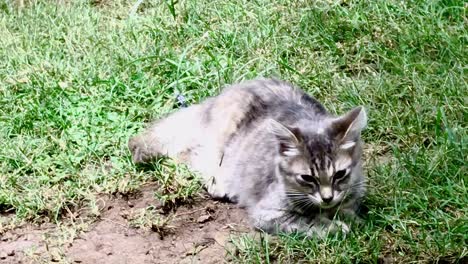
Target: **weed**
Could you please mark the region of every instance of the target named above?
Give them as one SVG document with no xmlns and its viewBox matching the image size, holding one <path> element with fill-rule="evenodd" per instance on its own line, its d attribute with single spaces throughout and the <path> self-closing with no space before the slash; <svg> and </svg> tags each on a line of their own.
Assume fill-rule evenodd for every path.
<svg viewBox="0 0 468 264">
<path fill-rule="evenodd" d="M 171 218 L 167 216 L 163 216 L 160 211 L 155 208 L 150 206 L 150 207 L 140 209 L 132 214 L 128 217 L 131 226 L 134 227 L 149 231 L 157 232 L 160 236 L 162 238 L 167 234 L 172 232 L 173 228 L 170 224 Z"/>
</svg>

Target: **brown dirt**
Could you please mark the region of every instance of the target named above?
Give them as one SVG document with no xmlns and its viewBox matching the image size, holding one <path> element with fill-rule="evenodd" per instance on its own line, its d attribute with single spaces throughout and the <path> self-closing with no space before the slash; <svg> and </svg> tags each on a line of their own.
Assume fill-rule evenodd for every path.
<svg viewBox="0 0 468 264">
<path fill-rule="evenodd" d="M 228 253 L 233 251 L 230 245 L 230 235 L 253 231 L 249 228 L 245 212 L 234 205 L 213 201 L 207 198 L 201 198 L 191 205 L 185 205 L 180 207 L 174 212 L 168 215 L 171 219 L 165 233 L 130 227 L 130 216 L 141 210 L 156 203 L 153 196 L 154 186 L 146 186 L 137 197 L 125 198 L 106 198 L 99 217 L 90 223 L 89 217 L 80 217 L 69 223 L 58 226 L 50 224 L 36 225 L 29 224 L 7 231 L 0 239 L 0 264 L 9 263 L 48 263 L 52 262 L 69 263 L 110 263 L 114 264 L 127 263 L 223 263 L 229 259 Z"/>
</svg>

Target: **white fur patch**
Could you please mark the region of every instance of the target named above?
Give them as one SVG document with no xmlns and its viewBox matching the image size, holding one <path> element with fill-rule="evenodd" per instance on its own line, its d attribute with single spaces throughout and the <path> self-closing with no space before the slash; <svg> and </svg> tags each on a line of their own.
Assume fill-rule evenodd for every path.
<svg viewBox="0 0 468 264">
<path fill-rule="evenodd" d="M 337 159 L 335 163 L 335 170 L 337 171 L 345 169 L 349 167 L 352 163 L 352 161 L 350 157 L 344 157 Z"/>
<path fill-rule="evenodd" d="M 341 149 L 345 150 L 350 148 L 356 145 L 356 142 L 352 141 L 348 141 L 346 142 L 340 146 L 340 150 Z"/>
<path fill-rule="evenodd" d="M 300 155 L 300 151 L 296 148 L 288 148 L 287 150 L 283 152 L 283 155 L 287 156 L 292 157 Z"/>
<path fill-rule="evenodd" d="M 327 173 L 327 174 L 330 178 L 333 174 L 334 172 L 334 170 L 332 166 L 328 166 Z"/>
<path fill-rule="evenodd" d="M 322 197 L 331 197 L 333 195 L 332 190 L 329 186 L 324 186 L 326 187 L 321 187 L 320 192 Z"/>
</svg>

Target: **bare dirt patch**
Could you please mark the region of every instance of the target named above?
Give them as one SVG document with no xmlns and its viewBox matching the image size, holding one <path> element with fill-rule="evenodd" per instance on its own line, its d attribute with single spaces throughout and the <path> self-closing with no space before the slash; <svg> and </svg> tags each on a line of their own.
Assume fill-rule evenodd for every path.
<svg viewBox="0 0 468 264">
<path fill-rule="evenodd" d="M 37 225 L 27 224 L 4 233 L 0 240 L 0 264 L 7 263 L 42 263 L 46 262 L 85 263 L 110 263 L 114 264 L 125 263 L 221 263 L 229 259 L 230 246 L 230 236 L 238 233 L 252 232 L 247 221 L 246 213 L 232 204 L 213 201 L 206 197 L 197 199 L 193 204 L 180 206 L 175 211 L 163 216 L 170 220 L 161 229 L 152 227 L 148 229 L 132 227 L 132 215 L 151 206 L 155 206 L 156 201 L 153 196 L 154 186 L 147 186 L 137 195 L 133 197 L 108 198 L 103 204 L 100 216 L 93 220 L 74 221 L 63 226 L 49 224 Z"/>
</svg>

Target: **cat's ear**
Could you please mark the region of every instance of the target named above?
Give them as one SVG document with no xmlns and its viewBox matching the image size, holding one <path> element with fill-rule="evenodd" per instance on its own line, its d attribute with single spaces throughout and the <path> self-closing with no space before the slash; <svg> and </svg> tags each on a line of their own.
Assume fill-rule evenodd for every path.
<svg viewBox="0 0 468 264">
<path fill-rule="evenodd" d="M 300 154 L 300 147 L 302 139 L 299 129 L 297 128 L 286 127 L 286 126 L 276 121 L 277 120 L 270 119 L 268 122 L 268 128 L 270 132 L 276 136 L 279 142 L 279 150 L 281 155 L 286 156 L 296 156 Z"/>
<path fill-rule="evenodd" d="M 330 127 L 331 132 L 340 145 L 340 148 L 344 149 L 348 149 L 352 147 L 356 144 L 360 137 L 361 131 L 366 127 L 367 123 L 367 115 L 365 111 L 364 107 L 360 106 L 351 110 L 347 113 L 333 120 Z"/>
</svg>

